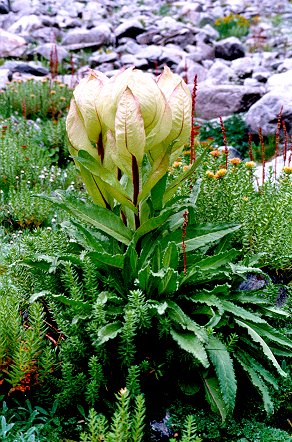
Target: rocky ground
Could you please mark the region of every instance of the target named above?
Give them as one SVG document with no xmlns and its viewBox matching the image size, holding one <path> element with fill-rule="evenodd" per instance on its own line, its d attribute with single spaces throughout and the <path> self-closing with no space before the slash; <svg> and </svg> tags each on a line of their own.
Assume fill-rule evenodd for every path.
<svg viewBox="0 0 292 442">
<path fill-rule="evenodd" d="M 283 105 L 283 116 L 288 132 L 292 133 L 292 3 L 287 0 L 263 0 L 259 1 L 235 0 L 214 1 L 208 0 L 183 1 L 147 0 L 96 0 L 92 1 L 54 0 L 0 0 L 0 57 L 2 61 L 0 68 L 0 88 L 4 88 L 8 80 L 30 76 L 38 78 L 49 74 L 51 59 L 57 56 L 59 64 L 63 65 L 65 81 L 72 82 L 72 68 L 74 78 L 82 78 L 91 67 L 110 74 L 121 67 L 134 65 L 138 68 L 158 74 L 165 63 L 184 77 L 191 87 L 196 73 L 198 78 L 196 113 L 198 118 L 211 119 L 243 111 L 250 131 L 256 133 L 260 126 L 266 135 L 275 133 L 278 113 Z M 241 14 L 252 22 L 248 35 L 242 38 L 232 37 L 221 39 L 214 25 L 217 18 L 231 14 Z"/>
</svg>

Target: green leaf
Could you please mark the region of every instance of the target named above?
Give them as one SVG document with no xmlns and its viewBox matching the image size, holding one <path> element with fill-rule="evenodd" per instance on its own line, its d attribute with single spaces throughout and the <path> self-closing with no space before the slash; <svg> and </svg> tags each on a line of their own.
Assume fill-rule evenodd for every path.
<svg viewBox="0 0 292 442">
<path fill-rule="evenodd" d="M 208 335 L 204 327 L 200 326 L 187 315 L 184 312 L 174 301 L 169 300 L 165 302 L 167 302 L 168 306 L 168 315 L 172 320 L 176 322 L 184 329 L 194 332 L 200 341 L 204 343 L 208 342 Z"/>
<path fill-rule="evenodd" d="M 135 213 L 138 213 L 137 209 L 134 205 L 124 188 L 115 176 L 113 172 L 108 170 L 104 167 L 99 165 L 95 159 L 86 151 L 80 150 L 78 153 L 78 157 L 74 157 L 75 162 L 80 164 L 95 176 L 100 178 L 104 182 L 104 186 L 107 192 L 114 198 L 123 206 L 127 207 Z"/>
<path fill-rule="evenodd" d="M 131 242 L 127 249 L 127 250 L 124 256 L 123 275 L 124 280 L 127 284 L 129 286 L 134 280 L 137 276 L 137 269 L 138 255 L 133 243 L 134 242 Z"/>
<path fill-rule="evenodd" d="M 211 335 L 209 338 L 209 342 L 206 348 L 208 354 L 211 361 L 214 366 L 219 383 L 223 399 L 226 405 L 227 413 L 232 413 L 234 409 L 237 389 L 236 379 L 232 360 L 226 347 L 216 336 Z"/>
<path fill-rule="evenodd" d="M 210 294 L 208 293 L 197 293 L 189 298 L 192 302 L 204 304 L 212 307 L 216 307 L 221 316 L 224 312 L 224 310 L 222 305 L 219 299 L 210 292 Z"/>
<path fill-rule="evenodd" d="M 34 302 L 41 297 L 47 296 L 48 295 L 52 295 L 50 291 L 43 291 L 35 293 L 30 296 L 29 301 L 30 304 Z"/>
<path fill-rule="evenodd" d="M 188 268 L 187 274 L 182 280 L 181 285 L 187 282 L 191 282 L 191 281 L 196 279 L 196 275 L 199 271 L 208 273 L 211 270 L 217 269 L 230 263 L 234 259 L 239 255 L 239 251 L 235 249 L 232 249 L 225 252 L 220 253 L 216 255 L 205 258 L 200 261 L 196 261 L 194 268 Z"/>
<path fill-rule="evenodd" d="M 168 219 L 172 212 L 171 208 L 170 210 L 165 211 L 161 214 L 159 216 L 155 217 L 149 219 L 145 222 L 136 230 L 134 234 L 133 239 L 134 244 L 137 244 L 138 240 L 145 235 L 163 225 L 167 219 Z"/>
<path fill-rule="evenodd" d="M 129 244 L 132 238 L 132 232 L 123 223 L 121 219 L 110 210 L 99 206 L 88 203 L 85 203 L 80 200 L 71 198 L 63 192 L 58 190 L 59 191 L 54 192 L 54 196 L 38 195 L 52 202 L 56 205 L 68 212 L 71 216 L 75 217 L 82 221 L 89 224 L 106 233 L 117 240 L 127 245 Z"/>
<path fill-rule="evenodd" d="M 177 291 L 178 287 L 178 279 L 179 275 L 178 272 L 171 268 L 166 268 L 168 269 L 161 269 L 163 273 L 161 279 L 161 280 L 158 286 L 158 295 L 163 294 L 167 295 Z"/>
<path fill-rule="evenodd" d="M 169 267 L 173 269 L 177 269 L 179 257 L 178 250 L 176 245 L 175 242 L 170 242 L 167 246 L 164 252 L 163 257 L 163 267 L 165 268 Z"/>
<path fill-rule="evenodd" d="M 202 364 L 205 368 L 209 367 L 209 363 L 206 351 L 203 345 L 194 333 L 190 332 L 178 332 L 171 328 L 171 335 L 174 340 L 178 343 L 179 347 L 193 355 L 196 360 Z"/>
<path fill-rule="evenodd" d="M 198 167 L 203 161 L 209 149 L 205 149 L 205 150 L 201 155 L 192 165 L 187 171 L 180 174 L 176 179 L 171 182 L 169 186 L 168 186 L 163 199 L 164 203 L 167 203 L 172 197 L 175 193 L 179 186 L 194 174 L 195 171 Z"/>
<path fill-rule="evenodd" d="M 107 239 L 107 237 L 99 232 L 95 232 L 86 226 L 72 219 L 71 222 L 65 221 L 61 223 L 61 227 L 66 230 L 71 238 L 73 237 L 77 242 L 87 248 L 89 248 L 100 252 L 104 252 L 105 250 L 103 246 Z"/>
<path fill-rule="evenodd" d="M 96 251 L 92 252 L 88 252 L 85 256 L 88 256 L 92 260 L 94 264 L 99 266 L 108 265 L 112 267 L 121 268 L 119 269 L 123 268 L 124 262 L 124 255 L 119 255 L 121 254 L 115 255 L 111 255 L 105 252 L 101 252 L 103 253 Z"/>
<path fill-rule="evenodd" d="M 246 328 L 248 332 L 248 333 L 253 340 L 255 342 L 259 343 L 262 348 L 263 352 L 282 376 L 287 377 L 287 374 L 282 369 L 277 361 L 268 345 L 256 330 L 261 330 L 258 328 L 253 324 L 250 325 L 241 321 L 235 318 L 235 322 L 242 327 Z"/>
<path fill-rule="evenodd" d="M 286 338 L 284 334 L 279 332 L 274 328 L 269 325 L 268 323 L 265 323 L 260 325 L 252 325 L 252 326 L 261 336 L 265 336 L 267 338 L 271 341 L 288 348 L 292 349 L 292 342 L 290 339 Z M 291 355 L 292 357 L 292 352 Z"/>
<path fill-rule="evenodd" d="M 261 377 L 253 367 L 249 363 L 249 361 L 242 352 L 234 354 L 235 357 L 249 376 L 251 382 L 259 391 L 262 397 L 265 409 L 268 415 L 272 415 L 274 411 L 274 407 L 269 393 L 269 389 L 264 382 Z"/>
<path fill-rule="evenodd" d="M 225 310 L 226 311 L 240 318 L 245 320 L 250 321 L 257 323 L 265 323 L 265 320 L 260 317 L 260 316 L 253 313 L 244 308 L 240 307 L 229 301 L 222 299 L 221 302 L 222 305 Z"/>
<path fill-rule="evenodd" d="M 123 327 L 123 323 L 120 321 L 116 321 L 106 325 L 98 330 L 98 337 L 97 344 L 101 345 L 111 339 L 114 339 L 121 331 Z"/>
<path fill-rule="evenodd" d="M 218 379 L 213 377 L 205 377 L 203 378 L 207 401 L 210 403 L 212 411 L 221 413 L 220 414 L 223 422 L 225 421 L 227 416 L 227 412 L 226 405 L 223 399 L 219 384 Z"/>
<path fill-rule="evenodd" d="M 88 302 L 77 300 L 70 299 L 63 295 L 52 295 L 52 297 L 66 305 L 77 308 L 81 308 L 83 310 L 90 312 L 92 307 L 90 306 L 92 305 Z"/>
<path fill-rule="evenodd" d="M 159 155 L 154 161 L 151 168 L 151 171 L 146 182 L 144 183 L 140 195 L 139 193 L 138 202 L 139 203 L 149 196 L 151 191 L 151 197 L 154 209 L 157 210 L 161 210 L 163 206 L 162 202 L 164 193 L 165 191 L 167 175 L 166 173 L 168 169 L 169 165 L 169 161 L 171 150 L 171 143 L 163 151 L 163 155 Z"/>
<path fill-rule="evenodd" d="M 242 226 L 238 225 L 235 225 L 237 226 L 226 228 L 225 228 L 218 230 L 218 231 L 205 234 L 188 239 L 184 240 L 186 247 L 186 252 L 189 252 L 205 246 L 220 239 L 226 235 L 230 233 L 234 232 L 240 228 Z M 181 246 L 181 252 L 183 252 L 182 246 L 182 242 L 180 241 L 179 245 Z"/>
</svg>

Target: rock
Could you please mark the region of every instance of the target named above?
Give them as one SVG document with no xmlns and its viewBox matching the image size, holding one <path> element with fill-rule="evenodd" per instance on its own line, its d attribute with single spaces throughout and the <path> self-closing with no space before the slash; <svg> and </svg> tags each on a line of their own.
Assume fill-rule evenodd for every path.
<svg viewBox="0 0 292 442">
<path fill-rule="evenodd" d="M 230 159 L 234 158 L 238 158 L 242 159 L 242 155 L 241 154 L 235 147 L 231 146 L 227 146 L 228 150 L 228 158 Z M 225 146 L 221 146 L 217 148 L 219 151 L 224 152 L 225 150 Z"/>
<path fill-rule="evenodd" d="M 145 32 L 145 30 L 141 23 L 141 22 L 135 19 L 131 19 L 125 21 L 118 26 L 115 30 L 115 35 L 118 41 L 121 37 L 126 37 L 135 38 L 139 35 Z"/>
<path fill-rule="evenodd" d="M 274 135 L 277 128 L 277 118 L 282 106 L 283 106 L 282 118 L 285 122 L 288 133 L 292 133 L 292 89 L 275 89 L 277 90 L 270 91 L 259 100 L 251 106 L 245 116 L 245 121 L 251 133 L 258 133 L 258 129 L 261 127 L 264 135 Z"/>
<path fill-rule="evenodd" d="M 206 59 L 213 60 L 215 57 L 215 52 L 214 47 L 211 46 L 203 42 L 199 42 L 196 46 L 192 45 L 187 45 L 185 49 L 189 54 L 189 58 L 195 62 L 201 62 L 204 60 L 208 60 Z"/>
<path fill-rule="evenodd" d="M 287 71 L 279 74 L 275 74 L 269 77 L 268 82 L 267 80 L 267 85 L 269 89 L 273 89 L 277 88 L 278 89 L 282 89 L 286 90 L 292 87 L 292 69 L 291 69 Z"/>
<path fill-rule="evenodd" d="M 29 52 L 28 53 L 28 54 L 33 55 L 39 55 L 44 58 L 48 60 L 50 60 L 55 51 L 59 62 L 69 57 L 69 52 L 61 46 L 54 43 L 46 43 L 42 45 L 41 45 Z"/>
<path fill-rule="evenodd" d="M 235 37 L 230 37 L 223 39 L 216 43 L 215 46 L 215 57 L 220 58 L 222 58 L 226 60 L 233 60 L 245 56 L 245 49 L 243 45 L 239 39 Z"/>
<path fill-rule="evenodd" d="M 251 77 L 256 63 L 252 57 L 246 56 L 247 57 L 238 58 L 232 61 L 232 62 L 230 66 L 231 68 L 239 79 L 244 79 L 248 77 Z"/>
<path fill-rule="evenodd" d="M 8 28 L 8 31 L 15 34 L 20 34 L 18 35 L 24 36 L 28 34 L 37 29 L 42 28 L 42 23 L 39 17 L 33 14 L 30 15 L 24 16 L 23 16 L 12 25 Z"/>
<path fill-rule="evenodd" d="M 40 76 L 45 76 L 49 74 L 49 70 L 41 66 L 37 65 L 34 63 L 25 63 L 17 61 L 7 61 L 3 64 L 3 68 L 9 69 L 11 73 L 15 73 L 16 72 L 26 74 L 28 74 L 39 77 Z"/>
<path fill-rule="evenodd" d="M 205 68 L 201 65 L 198 63 L 196 63 L 191 60 L 187 58 L 182 60 L 179 64 L 176 69 L 176 73 L 180 74 L 191 87 L 193 87 L 193 84 L 194 80 L 196 74 L 197 76 L 197 82 L 200 83 L 205 81 L 206 80 L 207 72 Z"/>
<path fill-rule="evenodd" d="M 207 78 L 212 84 L 223 84 L 230 83 L 235 77 L 234 72 L 227 64 L 220 60 L 216 60 L 209 70 L 208 69 Z"/>
<path fill-rule="evenodd" d="M 5 87 L 8 80 L 8 75 L 9 77 L 10 70 L 6 68 L 6 69 L 1 67 L 0 70 L 0 90 L 3 90 Z"/>
<path fill-rule="evenodd" d="M 0 14 L 8 14 L 10 9 L 9 6 L 8 2 L 4 1 L 0 1 Z"/>
<path fill-rule="evenodd" d="M 62 44 L 68 49 L 80 49 L 88 47 L 98 47 L 111 44 L 114 42 L 114 37 L 108 25 L 102 24 L 98 26 L 89 30 L 85 29 L 75 29 L 67 33 L 63 39 Z"/>
<path fill-rule="evenodd" d="M 288 71 L 288 70 L 292 70 L 292 58 L 288 58 L 284 60 L 278 65 L 277 71 L 278 73 L 282 73 Z"/>
<path fill-rule="evenodd" d="M 139 69 L 144 69 L 148 67 L 150 67 L 146 58 L 140 58 L 138 59 L 135 55 L 129 54 L 125 54 L 121 56 L 120 61 L 122 66 L 127 65 L 132 65 Z"/>
<path fill-rule="evenodd" d="M 198 86 L 196 104 L 196 113 L 198 118 L 208 119 L 217 118 L 221 116 L 228 116 L 240 112 L 244 112 L 263 95 L 264 92 L 262 88 L 255 89 L 239 85 L 212 85 L 206 82 Z"/>
<path fill-rule="evenodd" d="M 25 39 L 10 32 L 0 29 L 0 57 L 19 57 L 23 55 L 25 51 L 26 47 L 26 43 Z"/>
</svg>

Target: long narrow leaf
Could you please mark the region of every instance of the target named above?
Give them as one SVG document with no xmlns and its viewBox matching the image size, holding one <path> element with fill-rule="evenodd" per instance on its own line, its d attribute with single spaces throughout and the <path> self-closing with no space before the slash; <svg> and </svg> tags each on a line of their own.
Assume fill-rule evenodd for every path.
<svg viewBox="0 0 292 442">
<path fill-rule="evenodd" d="M 216 336 L 211 335 L 209 338 L 209 342 L 206 348 L 208 354 L 211 361 L 214 366 L 215 370 L 219 383 L 222 395 L 227 408 L 228 412 L 232 413 L 234 409 L 237 389 L 236 379 L 232 360 L 226 347 Z"/>
<path fill-rule="evenodd" d="M 54 196 L 38 195 L 54 203 L 74 217 L 89 224 L 106 233 L 117 240 L 127 245 L 129 244 L 132 238 L 132 231 L 125 226 L 120 218 L 111 211 L 102 207 L 88 203 L 85 203 L 80 200 L 73 200 L 62 191 L 54 192 Z"/>
</svg>

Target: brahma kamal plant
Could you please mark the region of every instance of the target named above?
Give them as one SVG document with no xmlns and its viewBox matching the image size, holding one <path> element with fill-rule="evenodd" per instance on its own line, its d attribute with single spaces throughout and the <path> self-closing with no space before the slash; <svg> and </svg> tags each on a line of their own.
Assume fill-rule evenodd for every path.
<svg viewBox="0 0 292 442">
<path fill-rule="evenodd" d="M 199 169 L 204 159 L 205 151 L 174 179 L 169 179 L 169 167 L 190 140 L 192 115 L 192 96 L 184 81 L 165 66 L 163 73 L 156 79 L 133 68 L 123 70 L 110 79 L 101 73 L 92 71 L 75 89 L 67 120 L 67 132 L 71 144 L 70 151 L 92 201 L 59 190 L 47 198 L 69 213 L 71 220 L 62 224 L 79 248 L 77 256 L 65 255 L 52 259 L 43 255 L 26 260 L 26 264 L 37 267 L 43 260 L 43 267 L 57 279 L 56 266 L 62 274 L 59 286 L 62 294 L 42 292 L 32 294 L 30 301 L 37 302 L 44 296 L 53 303 L 66 304 L 64 313 L 59 309 L 55 319 L 66 339 L 62 346 L 86 339 L 92 353 L 76 365 L 79 355 L 74 356 L 74 345 L 68 353 L 73 358 L 65 363 L 76 373 L 93 358 L 100 374 L 98 382 L 90 378 L 91 369 L 87 367 L 88 385 L 83 387 L 86 400 L 93 405 L 110 389 L 122 387 L 128 370 L 136 364 L 152 386 L 155 400 L 160 396 L 157 392 L 157 380 L 163 379 L 159 388 L 167 386 L 167 397 L 183 393 L 191 397 L 203 391 L 212 407 L 220 412 L 223 420 L 234 411 L 237 392 L 237 373 L 244 372 L 261 394 L 267 413 L 274 411 L 268 385 L 276 386 L 276 378 L 270 373 L 273 369 L 281 375 L 286 376 L 274 354 L 291 355 L 292 342 L 268 324 L 269 318 L 284 318 L 286 313 L 272 308 L 263 294 L 253 290 L 242 292 L 237 288 L 247 272 L 263 273 L 253 268 L 256 258 L 245 260 L 239 250 L 231 247 L 230 235 L 241 227 L 235 223 L 199 224 L 195 222 L 196 203 L 200 188 Z M 178 193 L 179 187 L 192 176 L 189 195 Z M 72 325 L 67 319 L 72 316 Z"/>
<path fill-rule="evenodd" d="M 126 225 L 135 231 L 150 215 L 149 210 L 144 204 L 154 187 L 166 174 L 170 165 L 182 151 L 184 146 L 189 140 L 191 124 L 191 95 L 186 83 L 178 76 L 173 73 L 166 67 L 156 82 L 151 76 L 133 68 L 126 69 L 110 79 L 101 73 L 92 71 L 88 77 L 82 80 L 76 88 L 67 119 L 67 131 L 71 146 L 70 151 L 79 170 L 88 192 L 95 204 L 113 210 L 116 205 L 120 203 L 120 212 Z M 164 202 L 168 201 L 168 195 L 164 196 Z M 187 175 L 193 173 L 194 167 Z"/>
</svg>

